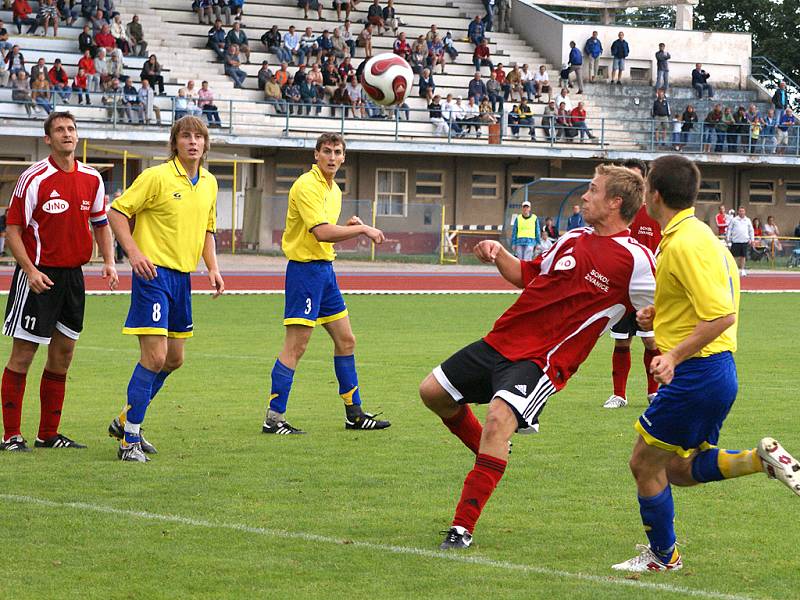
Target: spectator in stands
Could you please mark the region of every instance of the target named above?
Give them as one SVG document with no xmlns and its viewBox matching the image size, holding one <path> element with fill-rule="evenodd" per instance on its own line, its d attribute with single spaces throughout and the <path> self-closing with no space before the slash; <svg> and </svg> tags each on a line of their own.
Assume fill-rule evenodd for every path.
<svg viewBox="0 0 800 600">
<path fill-rule="evenodd" d="M 276 70 L 274 74 L 276 83 L 280 86 L 283 91 L 288 82 L 289 76 L 288 67 L 288 63 L 285 61 L 281 63 L 281 64 L 278 70 Z"/>
<path fill-rule="evenodd" d="M 307 76 L 306 68 L 306 64 L 300 64 L 297 70 L 294 75 L 294 81 L 295 85 L 300 86 L 305 80 Z"/>
<path fill-rule="evenodd" d="M 218 111 L 218 109 L 214 103 L 214 94 L 209 88 L 208 80 L 201 82 L 201 88 L 198 92 L 198 105 L 206 119 L 209 127 L 221 127 L 221 120 Z"/>
<path fill-rule="evenodd" d="M 328 98 L 332 98 L 335 91 L 344 80 L 339 74 L 337 67 L 333 62 L 326 63 L 326 66 L 322 73 L 322 77 L 325 94 Z"/>
<path fill-rule="evenodd" d="M 730 107 L 723 108 L 722 121 L 717 125 L 718 137 L 724 144 L 724 150 L 727 152 L 735 152 L 735 146 L 736 130 L 734 117 Z"/>
<path fill-rule="evenodd" d="M 579 205 L 574 205 L 572 208 L 573 212 L 571 216 L 568 218 L 567 225 L 567 231 L 587 226 L 586 225 Z"/>
<path fill-rule="evenodd" d="M 109 24 L 102 10 L 98 8 L 89 20 L 92 26 L 92 35 L 96 37 L 98 33 L 100 33 L 103 27 L 104 26 Z"/>
<path fill-rule="evenodd" d="M 379 3 L 379 0 L 373 0 L 373 4 L 369 6 L 367 13 L 367 23 L 368 23 L 375 27 L 375 35 L 380 36 L 387 28 L 385 25 L 383 17 L 383 10 Z"/>
<path fill-rule="evenodd" d="M 263 34 L 260 39 L 263 45 L 266 47 L 267 51 L 277 56 L 279 62 L 287 61 L 287 63 L 290 61 L 291 57 L 283 47 L 282 44 L 282 36 L 277 25 L 272 25 L 272 27 Z"/>
<path fill-rule="evenodd" d="M 695 124 L 698 123 L 698 116 L 692 104 L 686 106 L 681 118 L 681 144 L 690 150 L 699 149 L 699 146 L 695 129 Z"/>
<path fill-rule="evenodd" d="M 333 49 L 333 41 L 330 35 L 330 31 L 326 29 L 316 40 L 317 46 L 318 47 L 317 52 L 318 59 L 317 64 L 321 64 L 328 59 L 329 56 L 334 56 Z"/>
<path fill-rule="evenodd" d="M 523 64 L 520 73 L 521 83 L 523 91 L 526 97 L 530 101 L 534 98 L 535 94 L 534 77 L 534 73 L 529 68 L 529 64 Z"/>
<path fill-rule="evenodd" d="M 717 129 L 721 125 L 722 119 L 722 112 L 721 105 L 716 104 L 709 112 L 704 120 L 703 135 L 703 142 L 706 154 L 712 151 L 714 145 L 715 151 L 719 151 L 720 145 L 723 141 Z"/>
<path fill-rule="evenodd" d="M 789 100 L 785 81 L 780 81 L 776 90 L 772 97 L 771 101 L 773 106 L 776 110 L 780 112 L 784 110 L 789 104 Z"/>
<path fill-rule="evenodd" d="M 2 19 L 0 19 L 0 59 L 4 59 L 7 52 L 10 51 L 13 46 L 13 44 L 7 40 L 9 40 L 9 35 L 7 30 Z"/>
<path fill-rule="evenodd" d="M 310 114 L 312 106 L 315 106 L 316 110 L 315 114 L 319 115 L 321 111 L 321 106 L 322 100 L 319 96 L 317 84 L 316 85 L 309 80 L 307 76 L 299 83 L 299 88 L 302 102 L 305 106 L 306 115 Z"/>
<path fill-rule="evenodd" d="M 10 74 L 8 70 L 3 56 L 0 60 L 0 87 L 7 87 L 9 82 Z"/>
<path fill-rule="evenodd" d="M 775 113 L 775 109 L 769 108 L 763 119 L 762 140 L 764 152 L 770 154 L 774 154 L 777 148 L 776 131 L 779 120 Z"/>
<path fill-rule="evenodd" d="M 273 77 L 273 73 L 269 67 L 268 61 L 264 60 L 260 69 L 257 74 L 257 81 L 258 89 L 263 91 L 269 79 Z"/>
<path fill-rule="evenodd" d="M 439 135 L 447 137 L 449 132 L 449 127 L 445 119 L 444 121 L 441 103 L 441 98 L 437 93 L 428 105 L 429 117 L 430 122 L 434 125 L 435 129 L 434 135 Z"/>
<path fill-rule="evenodd" d="M 351 75 L 346 85 L 346 89 L 351 101 L 352 112 L 355 119 L 357 115 L 357 110 L 361 118 L 365 118 L 365 111 L 364 107 L 365 105 L 362 93 L 362 89 L 355 75 Z"/>
<path fill-rule="evenodd" d="M 586 123 L 586 113 L 583 102 L 579 102 L 577 106 L 571 111 L 571 125 L 580 134 L 580 143 L 583 143 L 585 135 L 591 140 L 596 139 L 591 130 Z"/>
<path fill-rule="evenodd" d="M 485 38 L 485 28 L 480 16 L 476 15 L 473 21 L 471 21 L 468 27 L 468 38 L 476 47 L 481 45 Z"/>
<path fill-rule="evenodd" d="M 133 15 L 131 22 L 127 23 L 126 30 L 127 38 L 131 48 L 131 52 L 140 57 L 146 56 L 147 42 L 144 38 L 143 29 L 139 21 L 138 15 Z"/>
<path fill-rule="evenodd" d="M 22 69 L 10 75 L 10 85 L 12 89 L 12 101 L 23 105 L 26 111 L 28 117 L 30 117 L 33 104 L 31 93 L 30 80 L 28 79 L 26 71 Z"/>
<path fill-rule="evenodd" d="M 365 58 L 371 58 L 373 50 L 372 49 L 372 25 L 369 23 L 367 23 L 360 33 L 358 37 L 358 46 L 363 47 L 365 51 Z"/>
<path fill-rule="evenodd" d="M 512 68 L 506 76 L 506 81 L 510 88 L 510 98 L 513 102 L 516 94 L 522 101 L 523 95 L 522 75 L 516 63 L 512 63 Z"/>
<path fill-rule="evenodd" d="M 194 80 L 189 80 L 185 88 L 185 94 L 188 100 L 188 111 L 191 116 L 201 117 L 202 112 L 198 105 L 198 90 L 196 89 Z"/>
<path fill-rule="evenodd" d="M 31 85 L 31 94 L 34 105 L 40 107 L 49 115 L 53 110 L 51 103 L 51 94 L 49 81 L 47 80 L 46 75 L 43 71 L 39 71 L 37 77 L 37 78 Z"/>
<path fill-rule="evenodd" d="M 455 62 L 459 54 L 458 50 L 456 48 L 452 37 L 452 33 L 448 31 L 442 41 L 446 53 L 450 58 L 452 62 Z"/>
<path fill-rule="evenodd" d="M 611 47 L 612 63 L 612 70 L 610 83 L 614 84 L 614 75 L 616 72 L 616 81 L 617 85 L 621 85 L 621 78 L 625 65 L 625 59 L 628 57 L 630 50 L 628 43 L 624 38 L 624 32 L 619 32 L 618 39 L 614 41 Z"/>
<path fill-rule="evenodd" d="M 53 28 L 53 33 L 54 37 L 58 37 L 59 13 L 54 0 L 40 0 L 39 9 L 37 15 L 38 25 L 42 25 L 44 29 L 43 34 L 46 38 L 49 26 L 52 22 Z"/>
<path fill-rule="evenodd" d="M 85 53 L 88 49 L 92 58 L 96 56 L 98 49 L 93 37 L 89 31 L 89 24 L 84 24 L 82 32 L 78 37 L 78 42 L 81 53 Z"/>
<path fill-rule="evenodd" d="M 222 23 L 218 18 L 212 27 L 208 32 L 207 37 L 207 42 L 206 47 L 213 50 L 217 57 L 224 62 L 225 58 L 225 49 L 226 33 L 222 27 Z"/>
<path fill-rule="evenodd" d="M 479 106 L 480 121 L 485 124 L 489 125 L 496 124 L 498 120 L 491 106 L 488 96 L 484 96 L 484 97 Z"/>
<path fill-rule="evenodd" d="M 446 62 L 445 57 L 445 50 L 444 45 L 439 36 L 436 36 L 428 45 L 429 52 L 428 59 L 428 66 L 433 71 L 437 65 L 441 65 L 441 74 L 445 74 L 445 66 Z"/>
<path fill-rule="evenodd" d="M 349 55 L 350 51 L 348 46 L 341 33 L 341 31 L 338 27 L 333 30 L 331 41 L 331 50 L 329 51 L 329 55 L 334 57 L 337 62 Z"/>
<path fill-rule="evenodd" d="M 348 56 L 340 63 L 337 70 L 339 74 L 340 79 L 346 82 L 351 75 L 355 74 L 355 70 L 352 65 L 350 57 Z"/>
<path fill-rule="evenodd" d="M 665 89 L 658 89 L 656 96 L 651 109 L 651 116 L 654 121 L 654 132 L 655 134 L 654 141 L 657 146 L 660 142 L 667 145 L 668 132 L 670 125 L 671 112 L 669 102 L 665 95 Z"/>
<path fill-rule="evenodd" d="M 567 109 L 565 102 L 560 102 L 556 118 L 556 128 L 557 138 L 564 138 L 565 141 L 571 141 L 575 136 L 575 131 L 571 126 L 571 110 Z"/>
<path fill-rule="evenodd" d="M 333 4 L 337 14 L 337 21 L 341 21 L 341 15 L 343 6 L 345 10 L 345 19 L 348 20 L 350 16 L 350 14 L 352 7 L 350 0 L 334 0 Z"/>
<path fill-rule="evenodd" d="M 662 89 L 667 90 L 669 85 L 669 61 L 671 58 L 671 54 L 666 51 L 665 43 L 660 43 L 658 47 L 659 49 L 655 54 L 657 69 L 656 84 L 655 86 L 657 90 Z"/>
<path fill-rule="evenodd" d="M 287 32 L 283 37 L 283 43 L 285 51 L 290 58 L 288 62 L 292 65 L 299 64 L 303 62 L 300 58 L 300 35 L 295 30 L 294 26 L 290 25 Z M 299 59 L 296 63 L 294 59 L 295 55 Z"/>
<path fill-rule="evenodd" d="M 161 66 L 158 62 L 155 54 L 151 54 L 148 59 L 143 65 L 141 72 L 141 79 L 147 79 L 154 90 L 158 87 L 158 96 L 165 96 L 164 84 L 164 80 L 161 74 Z"/>
<path fill-rule="evenodd" d="M 487 95 L 487 91 L 486 84 L 482 81 L 480 72 L 476 71 L 473 78 L 470 82 L 468 88 L 468 98 L 476 101 L 474 102 L 480 103 Z"/>
<path fill-rule="evenodd" d="M 188 115 L 188 100 L 186 96 L 184 88 L 180 88 L 177 95 L 174 99 L 174 117 L 173 122 L 178 120 Z"/>
<path fill-rule="evenodd" d="M 710 76 L 711 75 L 704 70 L 703 71 L 701 63 L 697 63 L 695 69 L 691 72 L 692 86 L 695 90 L 698 99 L 702 99 L 704 90 L 706 92 L 709 99 L 713 98 L 714 94 L 712 85 L 708 83 Z"/>
<path fill-rule="evenodd" d="M 567 88 L 562 88 L 560 93 L 555 100 L 558 106 L 563 103 L 565 105 L 565 109 L 570 113 L 573 107 L 572 101 L 569 95 L 569 92 Z"/>
<path fill-rule="evenodd" d="M 542 114 L 541 123 L 541 127 L 544 132 L 546 141 L 551 143 L 557 139 L 556 127 L 557 119 L 557 110 L 554 101 L 550 100 Z"/>
<path fill-rule="evenodd" d="M 798 125 L 797 118 L 792 111 L 791 107 L 787 107 L 779 118 L 776 130 L 776 135 L 777 153 L 781 155 L 785 154 L 786 149 L 789 144 L 791 128 Z"/>
<path fill-rule="evenodd" d="M 29 28 L 27 31 L 28 35 L 34 33 L 37 27 L 37 22 L 35 18 L 30 17 L 32 10 L 27 0 L 14 0 L 11 6 L 13 18 L 12 19 L 17 28 L 18 34 L 22 34 L 22 26 L 26 24 Z M 25 81 L 28 81 L 26 77 Z M 28 88 L 30 87 L 28 82 Z"/>
<path fill-rule="evenodd" d="M 410 62 L 411 58 L 411 46 L 407 41 L 405 32 L 400 32 L 393 44 L 393 53 L 401 57 Z"/>
<path fill-rule="evenodd" d="M 112 53 L 107 62 L 108 66 L 108 74 L 113 77 L 117 77 L 123 80 L 124 78 L 123 72 L 124 68 L 121 58 L 118 52 Z"/>
<path fill-rule="evenodd" d="M 547 217 L 545 220 L 545 224 L 542 229 L 543 233 L 546 232 L 549 238 L 555 241 L 559 237 L 559 233 L 555 226 L 551 217 Z"/>
<path fill-rule="evenodd" d="M 150 124 L 154 119 L 157 125 L 161 126 L 161 117 L 160 108 L 155 103 L 155 94 L 147 79 L 143 79 L 138 94 L 144 117 L 145 124 Z"/>
<path fill-rule="evenodd" d="M 121 104 L 122 94 L 122 88 L 117 78 L 112 78 L 103 84 L 103 95 L 101 99 L 102 103 L 107 106 L 108 114 L 108 120 L 112 122 L 115 118 L 120 122 L 124 121 L 125 115 L 124 109 Z"/>
<path fill-rule="evenodd" d="M 494 8 L 495 4 L 495 0 L 482 0 L 483 5 L 485 10 L 485 14 L 482 20 L 484 27 L 485 31 L 491 32 L 493 28 Z"/>
<path fill-rule="evenodd" d="M 578 89 L 577 94 L 583 94 L 583 84 L 581 72 L 583 61 L 583 54 L 577 47 L 575 42 L 571 41 L 569 44 L 570 48 L 568 63 L 570 70 L 575 76 Z"/>
<path fill-rule="evenodd" d="M 520 135 L 520 126 L 524 126 L 529 129 L 531 141 L 535 141 L 535 128 L 533 125 L 533 114 L 532 109 L 528 106 L 525 98 L 523 98 L 518 105 L 514 105 L 509 115 L 508 120 L 512 134 L 517 140 Z"/>
<path fill-rule="evenodd" d="M 82 0 L 81 5 L 80 12 L 82 16 L 88 20 L 94 15 L 98 7 L 98 0 Z"/>
<path fill-rule="evenodd" d="M 480 126 L 481 122 L 481 116 L 479 107 L 475 100 L 475 96 L 474 97 L 468 98 L 467 105 L 463 105 L 463 111 L 462 122 L 465 127 L 465 131 L 468 136 L 470 128 L 474 131 L 476 139 L 481 136 Z M 460 100 L 458 103 L 461 104 Z"/>
<path fill-rule="evenodd" d="M 739 106 L 734 116 L 735 127 L 733 131 L 734 137 L 734 152 L 746 152 L 749 145 L 750 124 L 748 120 L 746 110 L 743 106 Z"/>
<path fill-rule="evenodd" d="M 457 137 L 463 137 L 463 132 L 457 120 L 460 115 L 460 109 L 456 108 L 457 106 L 452 94 L 447 94 L 445 101 L 442 105 L 442 116 L 447 123 L 452 134 Z"/>
<path fill-rule="evenodd" d="M 241 65 L 238 47 L 236 44 L 232 44 L 228 48 L 225 54 L 225 63 L 224 70 L 225 74 L 233 80 L 235 88 L 242 88 L 247 77 L 247 73 L 240 68 Z"/>
<path fill-rule="evenodd" d="M 419 97 L 424 98 L 428 101 L 428 105 L 432 100 L 436 87 L 436 85 L 433 76 L 429 68 L 424 68 L 419 79 Z"/>
<path fill-rule="evenodd" d="M 350 29 L 351 22 L 347 19 L 344 23 L 341 33 L 342 38 L 349 49 L 349 57 L 355 57 L 356 49 L 356 39 L 353 35 Z"/>
<path fill-rule="evenodd" d="M 71 95 L 71 87 L 69 83 L 69 77 L 63 68 L 61 59 L 57 58 L 48 72 L 48 79 L 52 90 L 60 97 L 63 102 L 68 103 Z"/>
<path fill-rule="evenodd" d="M 343 117 L 347 119 L 348 109 L 352 104 L 344 80 L 339 80 L 338 84 L 334 90 L 331 99 L 331 116 L 335 117 L 337 107 L 341 108 Z"/>
<path fill-rule="evenodd" d="M 244 0 L 230 0 L 230 6 L 233 19 L 241 21 L 243 16 L 243 10 Z"/>
<path fill-rule="evenodd" d="M 752 246 L 754 242 L 754 232 L 752 223 L 746 215 L 746 211 L 744 207 L 739 207 L 737 215 L 731 219 L 726 230 L 726 240 L 730 246 L 731 252 L 736 260 L 740 270 L 740 276 L 743 277 L 747 275 L 745 268 L 748 247 Z"/>
<path fill-rule="evenodd" d="M 597 31 L 593 31 L 591 37 L 586 40 L 584 47 L 584 52 L 587 54 L 590 83 L 594 83 L 597 76 L 599 62 L 599 58 L 603 51 L 602 43 L 599 40 Z"/>
<path fill-rule="evenodd" d="M 129 40 L 127 38 L 126 29 L 122 22 L 120 15 L 116 15 L 111 24 L 110 32 L 116 43 L 116 47 L 126 56 L 131 52 Z"/>
<path fill-rule="evenodd" d="M 324 80 L 318 63 L 311 67 L 311 69 L 307 74 L 306 80 L 316 88 L 320 104 L 324 103 L 325 98 L 324 85 Z"/>
<path fill-rule="evenodd" d="M 411 46 L 411 53 L 409 63 L 414 73 L 418 75 L 421 74 L 422 70 L 428 66 L 428 47 L 425 41 L 424 35 L 419 35 L 415 42 Z"/>
<path fill-rule="evenodd" d="M 130 125 L 134 123 L 133 114 L 136 113 L 139 124 L 144 124 L 144 113 L 142 104 L 137 90 L 133 84 L 131 77 L 125 77 L 124 84 L 122 90 L 122 98 L 121 102 L 127 117 L 127 121 Z"/>
<path fill-rule="evenodd" d="M 117 49 L 116 41 L 111 34 L 109 26 L 105 23 L 101 28 L 100 32 L 95 35 L 95 42 L 98 48 L 104 48 L 109 54 Z"/>
<path fill-rule="evenodd" d="M 286 102 L 283 98 L 283 93 L 279 84 L 277 83 L 274 75 L 270 73 L 269 77 L 264 86 L 265 101 L 274 106 L 277 114 L 285 114 L 287 106 Z"/>
<path fill-rule="evenodd" d="M 511 23 L 510 18 L 510 0 L 496 0 L 496 7 L 498 18 L 498 31 L 504 33 L 509 33 Z"/>
<path fill-rule="evenodd" d="M 294 114 L 296 109 L 298 115 L 302 115 L 303 110 L 300 104 L 302 100 L 299 89 L 299 85 L 294 82 L 294 78 L 290 76 L 284 89 L 284 97 L 287 101 L 287 104 L 289 108 L 289 114 Z"/>
<path fill-rule="evenodd" d="M 213 7 L 213 0 L 195 0 L 195 11 L 198 17 L 199 24 L 203 24 L 206 23 L 210 25 L 212 23 Z"/>
<path fill-rule="evenodd" d="M 94 68 L 97 75 L 99 77 L 100 85 L 103 86 L 113 78 L 109 73 L 108 64 L 106 60 L 106 53 L 104 49 L 99 48 L 94 60 Z"/>
<path fill-rule="evenodd" d="M 387 0 L 387 6 L 383 8 L 382 15 L 384 26 L 392 30 L 393 33 L 396 37 L 399 26 L 403 24 L 397 16 L 394 6 L 394 0 Z"/>
<path fill-rule="evenodd" d="M 104 12 L 106 19 L 109 24 L 113 17 L 120 13 L 116 11 L 115 0 L 102 0 L 102 3 L 99 3 Z"/>
<path fill-rule="evenodd" d="M 318 20 L 323 20 L 322 11 L 322 6 L 319 0 L 298 0 L 297 5 L 304 10 L 304 15 L 303 20 L 308 20 L 308 14 L 309 10 L 315 10 L 318 15 Z"/>
<path fill-rule="evenodd" d="M 244 56 L 247 63 L 250 64 L 250 54 L 249 41 L 245 32 L 241 29 L 241 25 L 239 21 L 235 21 L 232 28 L 227 34 L 225 38 L 225 50 L 227 51 L 228 47 L 232 45 L 237 45 L 240 53 Z M 306 32 L 310 31 L 309 27 Z"/>
<path fill-rule="evenodd" d="M 548 101 L 552 100 L 551 85 L 550 86 L 549 75 L 545 65 L 541 65 L 538 72 L 534 75 L 535 97 L 537 101 L 541 98 L 542 94 L 546 92 L 548 95 Z"/>
<path fill-rule="evenodd" d="M 225 18 L 225 22 L 226 26 L 231 26 L 231 19 L 232 15 L 231 10 L 231 4 L 230 0 L 213 0 L 213 8 L 214 14 L 216 19 L 222 19 L 223 14 Z"/>
<path fill-rule="evenodd" d="M 508 97 L 510 89 L 505 79 L 505 73 L 502 68 L 502 64 L 498 64 L 492 72 L 491 76 L 487 83 L 487 93 L 491 102 L 493 111 L 497 111 L 499 105 L 499 112 L 504 113 L 504 102 Z"/>
<path fill-rule="evenodd" d="M 44 57 L 40 57 L 35 65 L 32 66 L 30 71 L 31 87 L 38 78 L 38 74 L 43 73 L 47 77 L 48 73 L 48 69 L 46 66 Z"/>
<path fill-rule="evenodd" d="M 490 58 L 490 50 L 487 39 L 483 39 L 481 43 L 476 47 L 473 56 L 473 64 L 476 71 L 480 71 L 480 66 L 488 66 L 491 74 L 491 71 L 494 67 Z"/>
</svg>

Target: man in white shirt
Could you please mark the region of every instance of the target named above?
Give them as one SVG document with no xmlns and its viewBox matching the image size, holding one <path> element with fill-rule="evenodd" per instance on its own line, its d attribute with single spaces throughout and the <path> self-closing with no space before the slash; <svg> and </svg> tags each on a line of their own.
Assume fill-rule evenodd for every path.
<svg viewBox="0 0 800 600">
<path fill-rule="evenodd" d="M 461 115 L 461 109 L 453 98 L 452 94 L 448 94 L 442 108 L 442 117 L 449 125 L 454 135 L 458 137 L 463 137 L 463 131 L 461 126 L 458 122 L 458 120 Z"/>
<path fill-rule="evenodd" d="M 526 96 L 529 100 L 533 99 L 535 95 L 534 82 L 534 73 L 529 68 L 528 64 L 523 64 L 520 74 L 521 83 Z"/>
<path fill-rule="evenodd" d="M 541 65 L 538 72 L 534 75 L 535 97 L 538 102 L 543 92 L 547 90 L 548 96 L 548 102 L 552 99 L 552 95 L 548 72 L 547 71 L 545 65 Z"/>
<path fill-rule="evenodd" d="M 745 265 L 748 248 L 754 244 L 754 231 L 751 220 L 746 215 L 745 207 L 739 207 L 737 215 L 732 219 L 728 225 L 726 233 L 726 240 L 730 245 L 732 254 L 735 258 L 739 267 L 741 277 L 746 276 Z"/>
<path fill-rule="evenodd" d="M 559 106 L 563 102 L 567 111 L 572 112 L 573 106 L 570 96 L 569 98 L 569 92 L 567 88 L 562 88 L 562 89 L 559 95 L 556 99 L 556 105 Z"/>
</svg>

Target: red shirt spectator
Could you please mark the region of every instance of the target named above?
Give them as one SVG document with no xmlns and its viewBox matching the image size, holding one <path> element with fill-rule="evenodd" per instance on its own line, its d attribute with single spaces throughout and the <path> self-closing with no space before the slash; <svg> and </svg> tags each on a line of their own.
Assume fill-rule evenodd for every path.
<svg viewBox="0 0 800 600">
<path fill-rule="evenodd" d="M 395 54 L 409 60 L 411 52 L 411 48 L 406 40 L 405 33 L 401 33 L 399 37 L 395 41 L 393 46 L 393 50 L 394 54 Z"/>
<path fill-rule="evenodd" d="M 490 57 L 490 46 L 482 44 L 476 47 L 474 52 L 473 59 L 488 60 Z M 505 76 L 504 74 L 503 80 L 505 80 Z"/>
<path fill-rule="evenodd" d="M 572 124 L 580 123 L 585 121 L 586 115 L 586 111 L 579 107 L 575 107 L 571 112 L 571 120 Z"/>
<path fill-rule="evenodd" d="M 506 83 L 506 75 L 504 71 L 500 65 L 494 69 L 493 73 L 495 78 L 501 85 Z"/>
<path fill-rule="evenodd" d="M 98 47 L 102 47 L 107 49 L 112 50 L 116 48 L 116 42 L 114 38 L 108 30 L 104 27 L 95 37 L 95 41 Z"/>
<path fill-rule="evenodd" d="M 59 66 L 61 65 L 55 65 L 49 69 L 48 74 L 48 78 L 52 86 L 59 84 L 66 86 L 69 82 L 68 77 L 64 69 Z"/>
<path fill-rule="evenodd" d="M 80 71 L 75 77 L 73 83 L 73 87 L 85 90 L 87 89 L 88 85 L 87 77 L 85 73 L 83 75 Z"/>
<path fill-rule="evenodd" d="M 32 10 L 27 0 L 14 0 L 12 7 L 13 17 L 16 19 L 24 19 L 28 17 Z"/>
<path fill-rule="evenodd" d="M 78 62 L 78 67 L 83 69 L 87 75 L 93 75 L 96 73 L 94 65 L 94 60 L 89 56 L 83 56 Z"/>
</svg>

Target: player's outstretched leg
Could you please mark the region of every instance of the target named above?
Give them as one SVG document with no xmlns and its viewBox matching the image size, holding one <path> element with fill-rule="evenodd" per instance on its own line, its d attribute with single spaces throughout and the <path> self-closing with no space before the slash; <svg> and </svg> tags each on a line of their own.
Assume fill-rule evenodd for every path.
<svg viewBox="0 0 800 600">
<path fill-rule="evenodd" d="M 516 415 L 506 402 L 495 397 L 490 404 L 474 467 L 465 479 L 462 491 L 450 529 L 446 533 L 444 541 L 440 545 L 440 549 L 447 550 L 468 548 L 471 544 L 475 526 L 485 505 L 503 476 L 506 467 L 510 440 L 519 425 Z"/>
<path fill-rule="evenodd" d="M 778 441 L 770 437 L 765 437 L 760 441 L 757 449 L 758 455 L 762 462 L 764 470 L 767 474 L 769 478 L 777 479 L 783 483 L 797 495 L 800 496 L 800 462 L 787 452 Z"/>
<path fill-rule="evenodd" d="M 427 376 L 421 383 L 419 389 L 419 395 L 424 404 L 441 419 L 444 424 L 474 454 L 478 454 L 483 428 L 481 424 L 475 416 L 469 405 L 461 405 L 454 401 L 452 397 L 436 378 L 435 372 Z"/>
<path fill-rule="evenodd" d="M 305 432 L 289 424 L 285 418 L 285 414 L 296 368 L 307 347 L 308 343 L 313 332 L 313 327 L 295 324 L 286 324 L 284 344 L 271 372 L 271 383 L 268 407 L 262 429 L 262 433 L 282 435 L 301 434 Z"/>
</svg>

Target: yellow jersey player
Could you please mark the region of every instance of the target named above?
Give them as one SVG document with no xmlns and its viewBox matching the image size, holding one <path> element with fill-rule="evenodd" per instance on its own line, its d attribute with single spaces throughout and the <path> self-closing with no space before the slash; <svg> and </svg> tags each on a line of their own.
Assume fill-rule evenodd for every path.
<svg viewBox="0 0 800 600">
<path fill-rule="evenodd" d="M 147 462 L 147 455 L 156 453 L 155 448 L 142 437 L 140 428 L 148 406 L 171 373 L 183 364 L 185 342 L 193 332 L 190 273 L 195 270 L 201 255 L 205 263 L 215 298 L 224 292 L 224 283 L 217 264 L 215 245 L 217 181 L 201 164 L 210 147 L 207 127 L 198 117 L 186 116 L 174 123 L 170 135 L 170 158 L 166 163 L 144 170 L 127 191 L 112 203 L 109 219 L 114 233 L 129 259 L 133 273 L 131 303 L 123 333 L 138 336 L 141 356 L 128 385 L 126 407 L 109 427 L 109 434 L 121 440 L 118 456 L 122 461 Z M 135 217 L 136 223 L 133 234 L 128 220 Z"/>
<path fill-rule="evenodd" d="M 345 158 L 346 143 L 340 134 L 322 134 L 317 141 L 315 151 L 315 166 L 297 179 L 290 190 L 285 230 L 282 239 L 282 248 L 288 260 L 285 279 L 284 344 L 271 372 L 271 390 L 266 417 L 262 429 L 263 433 L 284 435 L 305 433 L 286 422 L 285 413 L 296 367 L 304 353 L 315 326 L 322 325 L 334 341 L 334 367 L 339 386 L 339 393 L 345 404 L 346 429 L 371 430 L 388 428 L 390 423 L 362 410 L 354 356 L 355 342 L 346 305 L 339 289 L 333 267 L 335 256 L 332 244 L 364 235 L 378 245 L 385 240 L 381 230 L 366 225 L 357 217 L 351 217 L 344 226 L 336 225 L 341 211 L 342 193 L 334 179 Z"/>
<path fill-rule="evenodd" d="M 738 383 L 733 354 L 736 350 L 739 303 L 739 277 L 733 256 L 695 215 L 694 205 L 700 186 L 700 172 L 693 162 L 683 156 L 665 156 L 653 162 L 646 181 L 646 211 L 662 226 L 662 238 L 657 255 L 655 305 L 641 309 L 636 316 L 642 329 L 654 328 L 656 342 L 662 354 L 653 358 L 649 368 L 661 385 L 653 401 L 634 425 L 639 435 L 629 464 L 636 481 L 641 518 L 650 544 L 638 546 L 639 556 L 615 565 L 612 569 L 635 572 L 673 570 L 682 568 L 682 559 L 675 547 L 674 508 L 670 485 L 689 486 L 763 472 L 787 485 L 796 494 L 800 495 L 800 464 L 774 438 L 762 438 L 757 447 L 745 450 L 725 450 L 717 447 L 720 430 L 737 394 Z"/>
</svg>

